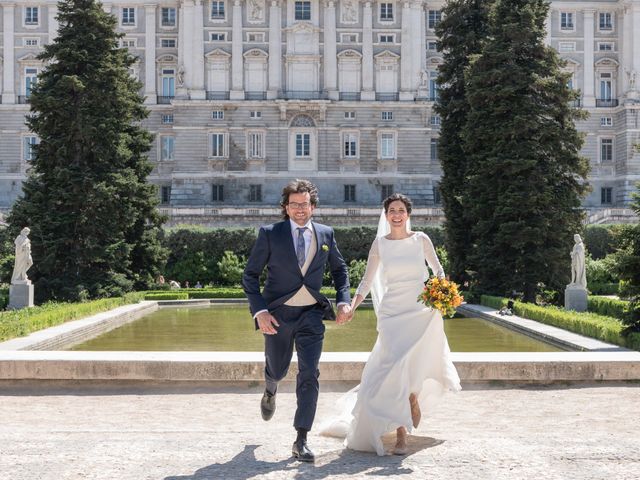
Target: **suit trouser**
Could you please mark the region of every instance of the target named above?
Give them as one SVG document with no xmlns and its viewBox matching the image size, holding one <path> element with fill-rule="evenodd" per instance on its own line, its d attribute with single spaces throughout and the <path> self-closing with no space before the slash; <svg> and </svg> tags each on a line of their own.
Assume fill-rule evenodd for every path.
<svg viewBox="0 0 640 480">
<path fill-rule="evenodd" d="M 319 392 L 319 371 L 318 366 L 323 344 L 325 327 L 322 321 L 324 312 L 318 304 L 301 307 L 292 307 L 283 305 L 270 312 L 278 320 L 277 335 L 265 335 L 265 356 L 266 362 L 265 371 L 266 389 L 271 393 L 276 393 L 278 382 L 285 377 L 288 371 L 292 357 L 294 344 L 296 349 L 298 360 L 298 370 L 296 386 L 297 407 L 294 419 L 294 427 L 310 430 L 314 420 Z"/>
</svg>

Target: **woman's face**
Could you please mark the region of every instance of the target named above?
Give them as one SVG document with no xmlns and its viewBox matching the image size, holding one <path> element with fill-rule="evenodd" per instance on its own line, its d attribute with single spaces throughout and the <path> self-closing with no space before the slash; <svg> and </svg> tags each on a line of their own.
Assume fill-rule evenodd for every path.
<svg viewBox="0 0 640 480">
<path fill-rule="evenodd" d="M 409 217 L 405 204 L 400 200 L 396 200 L 389 204 L 386 214 L 387 220 L 392 228 L 404 228 Z"/>
</svg>

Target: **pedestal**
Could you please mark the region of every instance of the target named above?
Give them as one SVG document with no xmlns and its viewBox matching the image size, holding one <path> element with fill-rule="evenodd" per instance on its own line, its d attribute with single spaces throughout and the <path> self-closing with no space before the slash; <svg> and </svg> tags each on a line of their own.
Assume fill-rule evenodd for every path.
<svg viewBox="0 0 640 480">
<path fill-rule="evenodd" d="M 587 311 L 588 305 L 588 295 L 587 290 L 580 285 L 571 284 L 566 286 L 565 293 L 565 310 L 572 310 L 578 312 L 583 312 Z"/>
<path fill-rule="evenodd" d="M 8 309 L 19 309 L 34 306 L 34 286 L 30 283 L 16 284 L 11 284 L 10 287 Z"/>
</svg>

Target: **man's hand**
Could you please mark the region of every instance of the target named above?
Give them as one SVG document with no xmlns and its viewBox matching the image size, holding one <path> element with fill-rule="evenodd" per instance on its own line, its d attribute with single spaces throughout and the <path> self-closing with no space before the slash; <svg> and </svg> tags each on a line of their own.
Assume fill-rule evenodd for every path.
<svg viewBox="0 0 640 480">
<path fill-rule="evenodd" d="M 336 318 L 336 322 L 339 326 L 352 320 L 353 314 L 352 310 L 350 305 L 345 304 L 338 306 L 338 314 Z"/>
<path fill-rule="evenodd" d="M 261 332 L 268 335 L 273 335 L 278 333 L 275 327 L 279 327 L 279 324 L 275 318 L 269 312 L 263 312 L 258 314 L 256 318 L 259 328 Z"/>
</svg>

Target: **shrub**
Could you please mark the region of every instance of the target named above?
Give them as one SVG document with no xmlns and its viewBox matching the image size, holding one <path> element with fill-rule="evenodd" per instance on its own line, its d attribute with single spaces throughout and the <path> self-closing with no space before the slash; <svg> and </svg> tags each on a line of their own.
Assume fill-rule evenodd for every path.
<svg viewBox="0 0 640 480">
<path fill-rule="evenodd" d="M 595 260 L 588 256 L 585 259 L 585 263 L 587 279 L 588 286 L 592 283 L 597 284 L 618 283 L 619 279 L 616 271 L 617 263 L 615 254 L 610 254 L 603 258 Z"/>
<path fill-rule="evenodd" d="M 601 259 L 614 252 L 616 248 L 616 241 L 615 240 L 612 226 L 600 225 L 589 225 L 585 228 L 584 235 L 584 243 L 588 254 L 595 260 Z"/>
<path fill-rule="evenodd" d="M 588 297 L 588 311 L 602 315 L 616 318 L 622 320 L 625 314 L 625 308 L 628 308 L 629 302 L 608 298 L 593 296 Z"/>
<path fill-rule="evenodd" d="M 617 295 L 619 292 L 619 283 L 599 283 L 595 282 L 588 284 L 588 289 L 592 295 Z"/>
<path fill-rule="evenodd" d="M 350 285 L 356 287 L 359 285 L 364 275 L 366 269 L 367 261 L 365 260 L 352 260 L 349 264 L 348 271 Z"/>
<path fill-rule="evenodd" d="M 181 292 L 175 291 L 176 292 L 156 293 L 147 293 L 143 299 L 153 301 L 164 300 L 186 300 L 190 298 L 189 293 L 185 292 Z"/>
<path fill-rule="evenodd" d="M 220 278 L 224 284 L 231 285 L 236 285 L 240 284 L 243 272 L 246 265 L 246 260 L 244 256 L 239 257 L 231 251 L 225 251 L 222 259 L 217 264 L 220 274 Z"/>
</svg>

